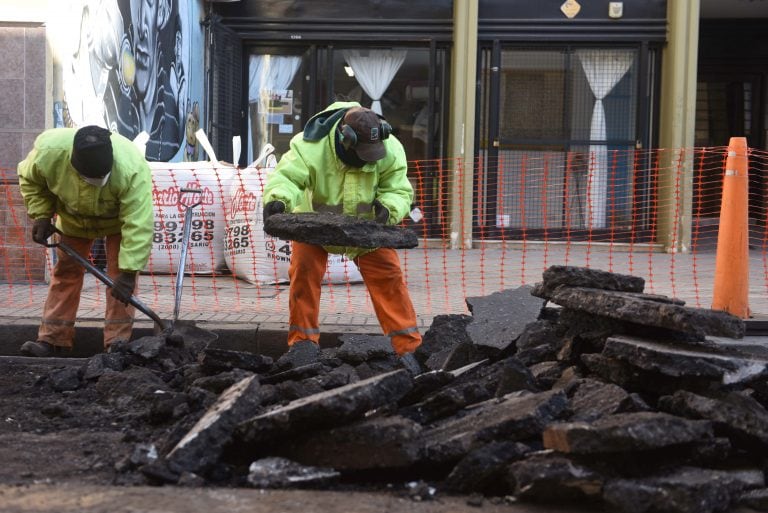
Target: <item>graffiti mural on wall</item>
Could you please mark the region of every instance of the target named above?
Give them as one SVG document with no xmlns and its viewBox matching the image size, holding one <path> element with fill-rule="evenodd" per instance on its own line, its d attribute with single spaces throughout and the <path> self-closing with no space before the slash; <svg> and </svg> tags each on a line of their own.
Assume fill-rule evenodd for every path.
<svg viewBox="0 0 768 513">
<path fill-rule="evenodd" d="M 150 134 L 146 149 L 146 159 L 156 161 L 182 160 L 185 150 L 185 126 L 189 116 L 200 116 L 190 93 L 191 49 L 199 37 L 199 24 L 191 24 L 196 2 L 185 0 L 70 0 L 68 4 L 67 22 L 61 20 L 60 38 L 64 40 L 58 51 L 61 74 L 60 98 L 54 108 L 55 122 L 63 126 L 81 126 L 85 124 L 99 124 L 132 139 L 142 132 Z"/>
</svg>

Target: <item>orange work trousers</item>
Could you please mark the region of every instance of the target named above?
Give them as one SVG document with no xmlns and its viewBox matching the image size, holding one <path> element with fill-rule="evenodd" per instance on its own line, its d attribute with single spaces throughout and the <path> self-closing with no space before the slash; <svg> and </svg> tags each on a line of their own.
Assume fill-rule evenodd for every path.
<svg viewBox="0 0 768 513">
<path fill-rule="evenodd" d="M 76 261 L 60 249 L 57 249 L 57 262 L 54 267 L 43 312 L 42 322 L 38 332 L 38 339 L 59 347 L 72 349 L 75 332 L 75 323 L 83 286 L 85 269 Z M 104 329 L 104 344 L 105 348 L 118 339 L 130 340 L 136 308 L 124 304 L 112 297 L 110 288 L 106 289 L 106 307 Z M 106 236 L 107 275 L 114 281 L 119 274 L 118 258 L 121 239 L 121 234 Z M 94 240 L 60 235 L 60 240 L 69 246 L 82 256 L 87 258 Z"/>
<path fill-rule="evenodd" d="M 353 260 L 359 269 L 370 296 L 376 314 L 384 334 L 389 337 L 393 348 L 398 355 L 412 352 L 421 344 L 422 338 L 418 331 L 415 311 L 403 277 L 397 252 L 390 248 L 380 248 Z M 291 262 L 289 269 L 290 286 L 289 297 L 289 326 L 288 346 L 300 340 L 310 340 L 319 344 L 319 313 L 322 280 L 326 272 L 328 253 L 320 246 L 293 241 L 292 246 Z"/>
</svg>

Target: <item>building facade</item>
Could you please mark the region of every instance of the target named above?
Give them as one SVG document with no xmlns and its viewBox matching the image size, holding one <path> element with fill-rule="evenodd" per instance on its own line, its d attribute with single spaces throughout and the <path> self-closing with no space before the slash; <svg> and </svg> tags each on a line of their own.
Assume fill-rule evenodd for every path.
<svg viewBox="0 0 768 513">
<path fill-rule="evenodd" d="M 752 148 L 766 148 L 766 45 L 759 19 L 768 17 L 768 2 L 739 0 L 626 0 L 622 2 L 570 0 L 425 0 L 420 2 L 367 0 L 351 3 L 322 0 L 199 1 L 69 0 L 52 12 L 47 2 L 15 2 L 0 26 L 13 60 L 0 65 L 0 128 L 5 142 L 0 151 L 0 166 L 13 167 L 27 152 L 35 135 L 47 127 L 101 123 L 129 137 L 148 132 L 147 159 L 162 161 L 193 160 L 205 156 L 192 134 L 198 126 L 206 131 L 219 159 L 249 165 L 269 143 L 279 156 L 311 116 L 335 100 L 356 100 L 385 116 L 413 162 L 420 162 L 416 204 L 424 214 L 424 235 L 441 237 L 436 227 L 450 223 L 454 246 L 470 246 L 480 229 L 485 238 L 509 240 L 567 231 L 573 239 L 628 225 L 642 241 L 656 243 L 670 252 L 688 249 L 692 211 L 715 217 L 717 209 L 701 210 L 690 191 L 673 205 L 654 197 L 651 164 L 641 157 L 648 149 L 727 145 L 728 137 L 746 135 Z M 529 161 L 546 162 L 546 192 L 519 187 Z M 658 213 L 658 231 L 644 230 L 650 219 L 634 214 L 642 202 L 668 205 Z M 751 186 L 758 201 L 765 197 L 763 181 L 755 177 Z M 455 183 L 457 162 L 472 170 Z M 240 136 L 242 152 L 236 157 L 232 137 Z M 665 225 L 685 226 L 673 234 Z M 474 191 L 460 196 L 457 189 Z"/>
</svg>

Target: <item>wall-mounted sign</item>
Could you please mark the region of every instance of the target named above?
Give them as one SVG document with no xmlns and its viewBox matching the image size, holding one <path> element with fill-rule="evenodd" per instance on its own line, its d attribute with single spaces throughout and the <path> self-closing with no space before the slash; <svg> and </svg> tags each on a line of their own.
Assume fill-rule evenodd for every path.
<svg viewBox="0 0 768 513">
<path fill-rule="evenodd" d="M 611 1 L 613 2 L 609 2 L 609 17 L 615 19 L 621 18 L 623 15 L 623 2 L 615 2 Z"/>
<path fill-rule="evenodd" d="M 579 13 L 581 9 L 581 5 L 575 0 L 566 0 L 561 6 L 561 10 L 566 17 L 570 19 L 574 18 Z"/>
</svg>

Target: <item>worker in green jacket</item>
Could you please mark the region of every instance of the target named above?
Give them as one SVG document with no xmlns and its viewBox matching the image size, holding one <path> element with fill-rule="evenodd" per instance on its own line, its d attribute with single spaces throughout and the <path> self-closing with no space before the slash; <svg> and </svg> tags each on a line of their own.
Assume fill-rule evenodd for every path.
<svg viewBox="0 0 768 513">
<path fill-rule="evenodd" d="M 407 177 L 407 162 L 403 146 L 391 133 L 391 126 L 374 112 L 354 102 L 337 102 L 310 119 L 303 132 L 292 138 L 289 151 L 285 153 L 268 179 L 264 191 L 264 219 L 275 213 L 326 211 L 377 221 L 382 224 L 398 224 L 409 212 L 413 197 L 413 189 Z M 292 348 L 297 343 L 307 341 L 318 345 L 320 335 L 319 324 L 319 306 L 322 279 L 326 271 L 328 253 L 344 253 L 358 266 L 368 290 L 378 319 L 385 334 L 389 336 L 394 350 L 400 356 L 412 353 L 421 343 L 415 311 L 405 283 L 397 252 L 391 248 L 324 247 L 293 241 L 291 249 L 288 345 Z"/>
<path fill-rule="evenodd" d="M 153 221 L 152 184 L 150 168 L 136 146 L 124 137 L 98 126 L 86 126 L 79 129 L 61 128 L 47 130 L 38 136 L 31 151 L 18 167 L 20 189 L 29 217 L 33 220 L 32 239 L 39 244 L 46 244 L 55 227 L 60 233 L 60 240 L 86 258 L 95 239 L 106 238 L 107 272 L 115 284 L 107 296 L 104 331 L 105 348 L 117 340 L 130 340 L 135 310 L 128 302 L 135 289 L 137 275 L 145 266 L 149 258 L 152 243 Z M 22 355 L 42 357 L 50 356 L 62 349 L 72 349 L 75 323 L 84 277 L 84 267 L 58 248 L 37 340 L 25 342 L 21 347 Z"/>
</svg>

